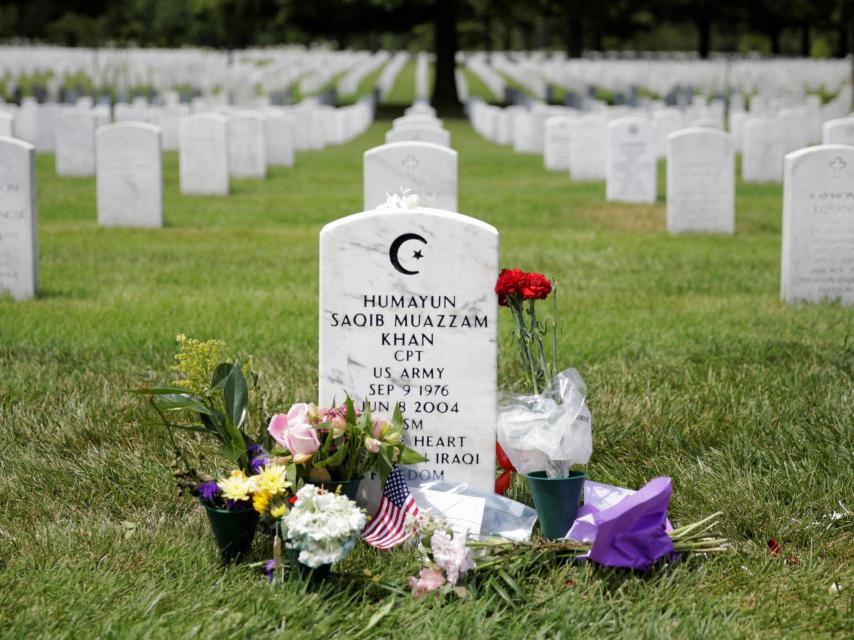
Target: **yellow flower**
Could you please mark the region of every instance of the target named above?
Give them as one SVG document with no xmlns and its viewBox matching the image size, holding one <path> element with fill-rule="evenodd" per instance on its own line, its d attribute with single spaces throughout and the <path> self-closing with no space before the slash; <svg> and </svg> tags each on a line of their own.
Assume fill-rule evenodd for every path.
<svg viewBox="0 0 854 640">
<path fill-rule="evenodd" d="M 275 518 L 280 518 L 287 513 L 287 508 L 285 504 L 281 504 L 277 506 L 272 508 L 270 512 L 271 516 Z"/>
<path fill-rule="evenodd" d="M 257 490 L 263 492 L 267 492 L 272 495 L 276 495 L 281 493 L 291 486 L 286 477 L 287 468 L 283 465 L 267 464 L 257 475 L 253 477 L 254 484 Z"/>
<path fill-rule="evenodd" d="M 265 512 L 269 504 L 269 502 L 272 496 L 268 491 L 260 491 L 253 496 L 253 506 L 256 511 L 262 514 Z"/>
<path fill-rule="evenodd" d="M 219 481 L 217 484 L 222 492 L 224 498 L 235 501 L 249 500 L 249 495 L 252 489 L 252 484 L 242 471 L 236 470 L 231 473 L 229 478 Z"/>
</svg>

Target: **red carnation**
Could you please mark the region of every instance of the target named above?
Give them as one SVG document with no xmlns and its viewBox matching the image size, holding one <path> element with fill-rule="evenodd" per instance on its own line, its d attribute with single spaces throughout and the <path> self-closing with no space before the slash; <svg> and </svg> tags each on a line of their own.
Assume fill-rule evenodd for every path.
<svg viewBox="0 0 854 640">
<path fill-rule="evenodd" d="M 530 300 L 542 300 L 547 298 L 552 289 L 552 284 L 544 275 L 537 273 L 526 273 L 521 283 L 520 290 L 523 299 Z"/>
<path fill-rule="evenodd" d="M 498 296 L 498 301 L 501 306 L 508 306 L 508 298 L 521 293 L 521 288 L 526 274 L 518 269 L 502 269 L 495 286 L 495 291 Z"/>
</svg>

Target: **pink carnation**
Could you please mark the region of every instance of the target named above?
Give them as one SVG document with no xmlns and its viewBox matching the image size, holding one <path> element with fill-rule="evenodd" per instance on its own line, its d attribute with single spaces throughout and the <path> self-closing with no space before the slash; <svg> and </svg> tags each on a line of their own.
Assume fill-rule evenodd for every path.
<svg viewBox="0 0 854 640">
<path fill-rule="evenodd" d="M 439 588 L 445 583 L 445 579 L 439 571 L 431 568 L 422 568 L 418 578 L 411 576 L 408 579 L 409 586 L 412 590 L 414 598 L 421 598 L 429 592 L 434 591 Z"/>
</svg>

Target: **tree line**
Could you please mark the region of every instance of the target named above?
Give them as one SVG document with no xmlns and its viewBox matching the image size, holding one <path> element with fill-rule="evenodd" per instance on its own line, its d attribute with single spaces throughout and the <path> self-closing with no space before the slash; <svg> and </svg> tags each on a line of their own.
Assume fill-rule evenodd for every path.
<svg viewBox="0 0 854 640">
<path fill-rule="evenodd" d="M 230 49 L 257 45 L 302 44 L 324 41 L 334 46 L 356 48 L 435 49 L 444 38 L 435 27 L 440 20 L 455 20 L 457 46 L 463 49 L 498 50 L 539 49 L 563 50 L 570 56 L 581 56 L 586 50 L 695 50 L 702 58 L 714 51 L 757 51 L 770 54 L 843 57 L 854 50 L 854 0 L 609 0 L 605 2 L 584 0 L 290 0 L 3 0 L 0 4 L 0 40 L 22 39 L 71 46 L 133 45 L 171 47 L 189 45 Z"/>
</svg>

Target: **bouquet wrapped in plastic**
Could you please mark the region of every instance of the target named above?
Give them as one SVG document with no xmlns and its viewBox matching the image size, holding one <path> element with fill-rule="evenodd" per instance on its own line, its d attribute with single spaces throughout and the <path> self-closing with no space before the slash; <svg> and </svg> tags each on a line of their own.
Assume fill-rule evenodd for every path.
<svg viewBox="0 0 854 640">
<path fill-rule="evenodd" d="M 587 464 L 592 452 L 592 418 L 585 401 L 586 389 L 583 381 L 576 369 L 568 369 L 553 376 L 549 387 L 537 395 L 504 396 L 501 400 L 498 413 L 497 434 L 499 444 L 518 472 L 525 473 L 545 470 L 550 478 L 566 477 L 572 464 Z"/>
</svg>

